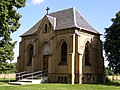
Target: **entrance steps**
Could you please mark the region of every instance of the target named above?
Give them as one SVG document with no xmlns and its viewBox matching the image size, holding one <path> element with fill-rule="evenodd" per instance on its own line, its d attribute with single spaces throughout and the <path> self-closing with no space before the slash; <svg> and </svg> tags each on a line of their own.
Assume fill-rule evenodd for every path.
<svg viewBox="0 0 120 90">
<path fill-rule="evenodd" d="M 45 71 L 38 71 L 30 73 L 24 72 L 26 71 L 22 72 L 16 74 L 16 80 L 18 81 L 14 82 L 9 82 L 9 84 L 16 85 L 20 85 L 33 84 L 39 84 L 46 83 L 48 81 L 47 70 L 43 70 Z"/>
<path fill-rule="evenodd" d="M 20 85 L 33 84 L 42 84 L 47 82 L 48 78 L 49 77 L 42 77 L 39 79 L 22 79 L 15 82 L 10 82 L 7 84 L 16 85 Z"/>
</svg>

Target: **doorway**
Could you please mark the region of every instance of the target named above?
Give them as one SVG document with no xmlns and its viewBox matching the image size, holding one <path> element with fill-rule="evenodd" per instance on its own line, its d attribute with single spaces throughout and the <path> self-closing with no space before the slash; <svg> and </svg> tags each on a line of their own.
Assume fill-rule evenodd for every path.
<svg viewBox="0 0 120 90">
<path fill-rule="evenodd" d="M 42 56 L 43 62 L 42 63 L 43 67 L 42 65 L 42 72 L 43 70 L 42 74 L 47 75 L 48 75 L 48 69 L 49 61 L 50 57 L 49 56 L 51 52 L 51 50 L 50 46 L 46 41 L 43 45 L 42 50 Z"/>
<path fill-rule="evenodd" d="M 48 62 L 49 56 L 47 55 L 43 55 L 43 70 L 46 71 L 48 70 Z"/>
</svg>

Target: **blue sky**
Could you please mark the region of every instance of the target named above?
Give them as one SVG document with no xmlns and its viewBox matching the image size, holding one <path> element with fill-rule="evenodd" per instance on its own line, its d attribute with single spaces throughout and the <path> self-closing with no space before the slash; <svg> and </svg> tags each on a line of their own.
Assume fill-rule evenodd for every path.
<svg viewBox="0 0 120 90">
<path fill-rule="evenodd" d="M 38 21 L 46 14 L 46 7 L 50 7 L 49 13 L 68 8 L 73 7 L 75 7 L 80 13 L 96 30 L 102 34 L 103 34 L 101 37 L 101 40 L 104 41 L 103 37 L 104 33 L 105 32 L 104 28 L 106 28 L 110 26 L 112 22 L 111 21 L 110 22 L 111 18 L 115 17 L 115 15 L 120 9 L 120 0 L 27 0 L 26 5 L 25 7 L 18 10 L 18 12 L 22 14 L 22 18 L 20 20 L 21 25 L 19 29 L 14 33 L 12 35 L 13 40 L 18 42 L 15 47 L 14 51 L 15 51 L 15 60 L 16 62 L 19 51 L 19 43 L 21 39 L 19 36 L 28 30 Z"/>
</svg>

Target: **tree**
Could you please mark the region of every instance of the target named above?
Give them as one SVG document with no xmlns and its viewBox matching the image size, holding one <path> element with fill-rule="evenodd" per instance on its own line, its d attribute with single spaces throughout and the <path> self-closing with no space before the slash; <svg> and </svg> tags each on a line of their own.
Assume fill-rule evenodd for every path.
<svg viewBox="0 0 120 90">
<path fill-rule="evenodd" d="M 112 71 L 113 69 L 114 74 L 120 73 L 120 10 L 117 14 L 116 12 L 116 17 L 111 19 L 112 23 L 112 25 L 108 28 L 104 29 L 106 30 L 105 33 L 105 39 L 104 46 L 105 54 L 107 58 L 108 63 L 109 62 L 108 66 Z"/>
<path fill-rule="evenodd" d="M 17 11 L 17 9 L 24 7 L 25 5 L 26 0 L 0 0 L 0 68 L 1 70 L 5 70 L 6 66 L 8 65 L 7 61 L 12 61 L 14 57 L 14 53 L 13 50 L 15 46 L 16 42 L 17 41 L 12 41 L 11 34 L 16 31 L 17 31 L 17 30 L 20 26 L 19 20 L 21 17 L 21 16 Z"/>
<path fill-rule="evenodd" d="M 9 73 L 15 73 L 16 71 L 16 63 L 4 63 L 7 65 L 1 65 L 6 68 L 1 68 L 0 71 L 0 73 L 8 74 Z"/>
</svg>

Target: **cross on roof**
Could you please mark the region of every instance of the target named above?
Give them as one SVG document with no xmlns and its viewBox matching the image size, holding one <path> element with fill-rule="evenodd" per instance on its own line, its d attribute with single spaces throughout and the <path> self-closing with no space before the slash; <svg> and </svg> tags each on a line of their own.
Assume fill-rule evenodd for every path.
<svg viewBox="0 0 120 90">
<path fill-rule="evenodd" d="M 46 9 L 47 13 L 46 13 L 48 16 L 48 11 L 51 9 L 48 7 Z"/>
</svg>

